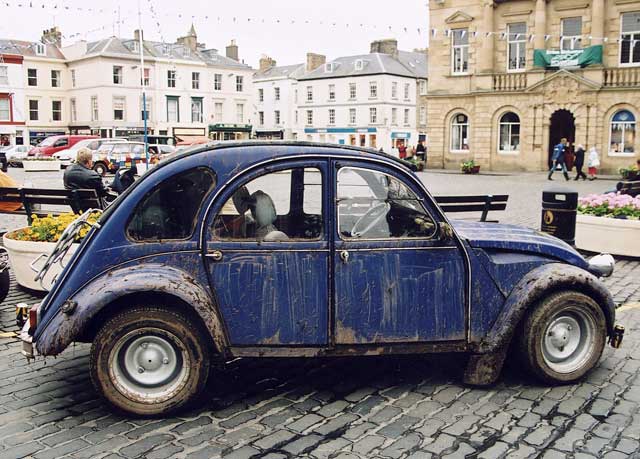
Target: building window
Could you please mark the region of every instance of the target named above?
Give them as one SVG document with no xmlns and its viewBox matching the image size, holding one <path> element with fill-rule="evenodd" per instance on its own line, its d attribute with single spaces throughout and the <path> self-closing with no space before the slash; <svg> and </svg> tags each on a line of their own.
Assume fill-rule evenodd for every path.
<svg viewBox="0 0 640 459">
<path fill-rule="evenodd" d="M 176 123 L 180 121 L 179 110 L 179 98 L 174 96 L 167 96 L 167 122 L 174 122 Z"/>
<path fill-rule="evenodd" d="M 419 116 L 419 123 L 421 126 L 425 126 L 427 121 L 427 112 L 426 107 L 422 106 L 424 107 L 420 107 Z"/>
<path fill-rule="evenodd" d="M 11 121 L 11 119 L 10 102 L 8 98 L 4 98 L 0 99 L 0 121 Z"/>
<path fill-rule="evenodd" d="M 91 99 L 91 121 L 97 121 L 99 118 L 98 104 L 98 100 L 97 96 L 92 96 Z"/>
<path fill-rule="evenodd" d="M 468 119 L 466 115 L 460 113 L 455 115 L 454 115 L 451 121 L 451 151 L 465 151 L 469 150 L 468 136 L 469 126 Z"/>
<path fill-rule="evenodd" d="M 71 122 L 76 122 L 77 120 L 77 113 L 76 100 L 77 99 L 73 98 L 71 99 L 70 100 L 70 112 Z"/>
<path fill-rule="evenodd" d="M 312 110 L 308 110 L 306 111 L 307 119 L 307 123 L 306 124 L 310 126 L 313 125 L 313 112 Z"/>
<path fill-rule="evenodd" d="M 259 119 L 259 125 L 262 126 L 264 125 L 264 113 L 263 111 L 259 111 L 258 113 Z"/>
<path fill-rule="evenodd" d="M 329 109 L 328 117 L 329 119 L 329 123 L 330 125 L 334 125 L 335 123 L 335 109 Z"/>
<path fill-rule="evenodd" d="M 363 70 L 364 66 L 364 60 L 360 59 L 357 59 L 354 64 L 355 68 L 355 70 Z"/>
<path fill-rule="evenodd" d="M 62 119 L 62 102 L 60 101 L 52 101 L 52 121 L 61 121 Z"/>
<path fill-rule="evenodd" d="M 378 92 L 377 82 L 373 81 L 371 82 L 370 83 L 370 98 L 377 98 Z"/>
<path fill-rule="evenodd" d="M 391 95 L 392 99 L 397 99 L 398 97 L 398 83 L 394 81 L 393 83 L 392 81 L 391 91 Z"/>
<path fill-rule="evenodd" d="M 356 108 L 350 108 L 349 111 L 349 123 L 352 124 L 356 124 L 357 118 Z"/>
<path fill-rule="evenodd" d="M 121 66 L 113 66 L 113 84 L 119 85 L 123 84 L 123 67 Z"/>
<path fill-rule="evenodd" d="M 45 56 L 46 54 L 46 48 L 44 44 L 40 43 L 36 43 L 35 46 L 35 51 L 36 55 L 41 56 Z"/>
<path fill-rule="evenodd" d="M 222 89 L 222 74 L 216 74 L 218 73 L 214 74 L 214 90 L 217 91 L 221 91 Z"/>
<path fill-rule="evenodd" d="M 640 64 L 640 12 L 630 12 L 628 13 L 623 13 L 621 17 L 620 55 L 620 65 L 636 65 Z"/>
<path fill-rule="evenodd" d="M 404 98 L 405 100 L 409 100 L 410 98 L 410 85 L 409 83 L 405 83 L 404 88 Z"/>
<path fill-rule="evenodd" d="M 137 41 L 133 41 L 132 44 L 132 52 L 137 53 L 139 53 L 140 49 L 139 48 L 139 42 Z"/>
<path fill-rule="evenodd" d="M 275 87 L 274 90 L 274 97 L 276 101 L 279 101 L 280 99 L 280 89 L 279 87 Z"/>
<path fill-rule="evenodd" d="M 214 107 L 214 116 L 217 121 L 222 121 L 223 117 L 223 103 L 221 102 L 215 102 Z"/>
<path fill-rule="evenodd" d="M 32 68 L 28 69 L 28 86 L 37 86 L 37 69 L 30 69 Z"/>
<path fill-rule="evenodd" d="M 610 126 L 610 131 L 609 154 L 613 156 L 618 155 L 634 155 L 635 150 L 636 124 L 635 116 L 629 110 L 620 110 L 613 115 Z"/>
<path fill-rule="evenodd" d="M 168 70 L 167 73 L 167 86 L 170 88 L 175 88 L 176 86 L 176 71 L 174 70 Z"/>
<path fill-rule="evenodd" d="M 356 98 L 357 93 L 356 90 L 356 83 L 349 83 L 349 99 L 351 100 L 355 100 Z"/>
<path fill-rule="evenodd" d="M 145 113 L 146 115 L 146 119 L 148 122 L 151 118 L 152 108 L 152 99 L 146 96 L 144 100 L 141 96 L 140 100 L 141 116 L 141 121 L 144 121 L 145 117 Z M 146 109 L 146 114 L 145 111 L 145 107 Z"/>
<path fill-rule="evenodd" d="M 427 95 L 427 81 L 425 80 L 419 80 L 419 92 L 421 96 Z"/>
<path fill-rule="evenodd" d="M 37 100 L 29 100 L 29 119 L 32 121 L 37 121 L 39 118 L 39 101 Z"/>
<path fill-rule="evenodd" d="M 513 24 L 509 24 L 508 27 L 507 41 L 508 43 L 507 48 L 508 70 L 513 71 L 524 70 L 526 65 L 526 45 L 527 41 L 526 32 L 526 23 L 517 23 Z"/>
<path fill-rule="evenodd" d="M 56 87 L 60 87 L 61 85 L 60 75 L 60 71 L 58 70 L 51 70 L 51 86 L 55 88 Z"/>
<path fill-rule="evenodd" d="M 236 112 L 237 116 L 236 118 L 238 123 L 244 123 L 244 104 L 240 103 L 239 103 L 237 104 L 236 105 Z"/>
<path fill-rule="evenodd" d="M 113 119 L 116 121 L 123 121 L 125 118 L 125 109 L 126 101 L 125 97 L 113 97 Z"/>
<path fill-rule="evenodd" d="M 465 74 L 468 72 L 469 50 L 468 33 L 467 29 L 457 29 L 451 31 L 452 49 L 452 74 Z"/>
<path fill-rule="evenodd" d="M 561 24 L 561 40 L 560 45 L 561 51 L 581 50 L 582 21 L 582 17 L 573 17 L 571 18 L 563 18 Z"/>
<path fill-rule="evenodd" d="M 519 151 L 520 141 L 520 120 L 518 115 L 512 112 L 507 112 L 501 116 L 499 123 L 499 152 L 504 153 L 516 153 Z"/>
<path fill-rule="evenodd" d="M 328 87 L 328 96 L 330 101 L 335 101 L 336 97 L 335 88 L 335 84 L 330 84 Z"/>
<path fill-rule="evenodd" d="M 298 104 L 298 89 L 295 89 L 294 94 L 294 103 Z"/>
<path fill-rule="evenodd" d="M 7 85 L 9 84 L 8 79 L 8 67 L 6 66 L 0 66 L 0 85 Z"/>
<path fill-rule="evenodd" d="M 264 89 L 260 88 L 258 90 L 258 94 L 259 102 L 263 102 L 264 100 Z"/>
<path fill-rule="evenodd" d="M 76 71 L 77 70 L 73 69 L 70 71 L 71 79 L 71 85 L 74 89 L 76 86 Z"/>
<path fill-rule="evenodd" d="M 295 125 L 298 125 L 299 119 L 299 117 L 298 110 L 295 110 L 294 115 L 294 119 Z"/>
<path fill-rule="evenodd" d="M 201 89 L 200 88 L 200 73 L 198 72 L 192 72 L 192 89 L 197 90 Z"/>
<path fill-rule="evenodd" d="M 391 124 L 393 125 L 397 125 L 397 107 L 396 109 L 395 107 L 391 109 Z"/>
<path fill-rule="evenodd" d="M 313 87 L 311 86 L 307 86 L 306 91 L 307 96 L 306 101 L 308 102 L 312 102 L 313 100 Z"/>
<path fill-rule="evenodd" d="M 143 73 L 143 80 L 142 82 L 143 86 L 148 87 L 150 84 L 150 69 L 148 68 L 144 68 Z"/>
<path fill-rule="evenodd" d="M 191 121 L 194 123 L 203 123 L 203 103 L 202 98 L 198 97 L 192 97 L 191 100 Z"/>
<path fill-rule="evenodd" d="M 371 108 L 370 109 L 370 124 L 376 124 L 377 122 L 377 108 L 373 107 Z"/>
<path fill-rule="evenodd" d="M 280 110 L 275 110 L 274 113 L 274 119 L 275 125 L 280 125 L 281 121 L 280 112 Z"/>
<path fill-rule="evenodd" d="M 243 90 L 243 76 L 236 76 L 236 92 L 242 92 Z"/>
<path fill-rule="evenodd" d="M 403 121 L 405 126 L 408 126 L 410 123 L 410 109 L 404 109 L 404 117 Z"/>
</svg>

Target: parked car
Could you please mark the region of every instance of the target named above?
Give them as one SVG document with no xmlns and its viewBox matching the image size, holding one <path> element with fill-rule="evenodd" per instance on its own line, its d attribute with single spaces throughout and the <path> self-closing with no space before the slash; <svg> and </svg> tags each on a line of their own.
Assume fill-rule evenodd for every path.
<svg viewBox="0 0 640 459">
<path fill-rule="evenodd" d="M 117 142 L 126 142 L 126 139 L 122 138 L 99 138 L 97 139 L 87 139 L 79 141 L 74 145 L 67 149 L 65 149 L 53 154 L 54 157 L 60 160 L 63 167 L 66 167 L 75 161 L 79 149 L 83 148 L 87 148 L 92 151 L 97 151 L 100 147 L 106 143 Z"/>
<path fill-rule="evenodd" d="M 21 166 L 23 159 L 27 157 L 29 151 L 32 147 L 28 145 L 12 145 L 14 146 L 3 147 L 0 151 L 0 162 L 2 162 L 2 158 L 4 157 L 6 161 L 7 165 L 15 167 Z"/>
<path fill-rule="evenodd" d="M 97 390 L 116 408 L 140 415 L 166 414 L 194 400 L 206 385 L 212 358 L 261 357 L 359 356 L 404 353 L 456 352 L 468 355 L 465 383 L 487 385 L 498 379 L 507 350 L 514 349 L 529 372 L 550 384 L 577 381 L 597 364 L 608 338 L 616 348 L 622 340 L 622 329 L 616 328 L 613 298 L 598 277 L 612 274 L 612 258 L 599 256 L 588 263 L 574 248 L 551 236 L 519 226 L 449 220 L 418 178 L 402 161 L 370 149 L 296 142 L 256 143 L 207 145 L 161 163 L 128 188 L 91 229 L 45 299 L 30 310 L 29 321 L 20 333 L 26 357 L 57 355 L 74 341 L 92 342 L 90 372 Z M 51 256 L 58 259 L 83 226 L 82 222 L 62 237 Z"/>
<path fill-rule="evenodd" d="M 148 135 L 147 138 L 148 147 L 151 154 L 156 154 L 160 151 L 160 147 L 164 145 L 172 146 L 176 146 L 176 138 L 172 136 Z M 130 137 L 129 135 L 128 140 L 135 142 L 140 142 L 144 143 L 144 135 L 135 135 Z"/>
<path fill-rule="evenodd" d="M 104 176 L 108 172 L 114 172 L 119 168 L 121 164 L 129 164 L 133 162 L 137 163 L 145 159 L 144 148 L 144 143 L 126 141 L 112 142 L 104 143 L 93 155 L 93 170 Z"/>
<path fill-rule="evenodd" d="M 28 156 L 45 156 L 50 157 L 56 152 L 70 148 L 80 141 L 87 139 L 96 139 L 100 138 L 96 136 L 80 135 L 60 135 L 56 136 L 51 136 L 46 138 L 35 147 L 30 150 Z"/>
</svg>

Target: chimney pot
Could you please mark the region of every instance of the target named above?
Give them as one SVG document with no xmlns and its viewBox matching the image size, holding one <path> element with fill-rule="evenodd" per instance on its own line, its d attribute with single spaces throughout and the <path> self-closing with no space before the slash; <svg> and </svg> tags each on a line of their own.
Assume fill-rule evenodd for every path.
<svg viewBox="0 0 640 459">
<path fill-rule="evenodd" d="M 325 64 L 326 62 L 326 56 L 324 55 L 309 52 L 307 54 L 306 71 L 310 72 Z"/>
<path fill-rule="evenodd" d="M 379 53 L 384 54 L 397 55 L 398 51 L 398 43 L 396 39 L 384 39 L 382 40 L 377 40 L 371 43 L 370 52 L 373 53 Z"/>
<path fill-rule="evenodd" d="M 226 57 L 232 59 L 236 61 L 239 61 L 239 56 L 238 47 L 235 39 L 232 39 L 230 43 L 231 44 L 226 47 Z"/>
</svg>

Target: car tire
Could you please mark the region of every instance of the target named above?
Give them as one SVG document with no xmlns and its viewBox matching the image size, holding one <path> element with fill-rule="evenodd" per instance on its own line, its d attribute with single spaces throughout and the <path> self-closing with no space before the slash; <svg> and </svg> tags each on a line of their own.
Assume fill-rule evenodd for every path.
<svg viewBox="0 0 640 459">
<path fill-rule="evenodd" d="M 596 365 L 602 354 L 607 336 L 606 320 L 602 309 L 591 297 L 574 291 L 565 291 L 552 294 L 538 303 L 525 317 L 517 343 L 522 362 L 527 370 L 542 381 L 559 384 L 572 382 L 581 378 Z"/>
<path fill-rule="evenodd" d="M 4 301 L 8 294 L 10 289 L 10 276 L 9 269 L 5 268 L 4 270 L 0 272 L 0 302 Z"/>
<path fill-rule="evenodd" d="M 97 163 L 93 166 L 93 170 L 99 174 L 101 176 L 105 176 L 107 172 L 107 167 L 102 163 Z"/>
<path fill-rule="evenodd" d="M 118 313 L 107 320 L 98 332 L 93 342 L 90 361 L 91 379 L 97 391 L 118 410 L 141 416 L 165 415 L 184 407 L 197 398 L 207 383 L 210 364 L 209 340 L 199 325 L 186 315 L 174 309 L 152 306 L 138 306 Z"/>
</svg>

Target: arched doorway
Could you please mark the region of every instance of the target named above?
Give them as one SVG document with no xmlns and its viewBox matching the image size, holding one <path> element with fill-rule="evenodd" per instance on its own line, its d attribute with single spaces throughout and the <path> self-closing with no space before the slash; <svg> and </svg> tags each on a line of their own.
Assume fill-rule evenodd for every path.
<svg viewBox="0 0 640 459">
<path fill-rule="evenodd" d="M 558 144 L 562 138 L 566 138 L 569 143 L 568 151 L 573 152 L 575 137 L 575 117 L 569 110 L 561 109 L 553 113 L 550 118 L 549 138 L 548 159 L 549 167 L 551 164 L 551 159 L 554 146 Z"/>
</svg>

